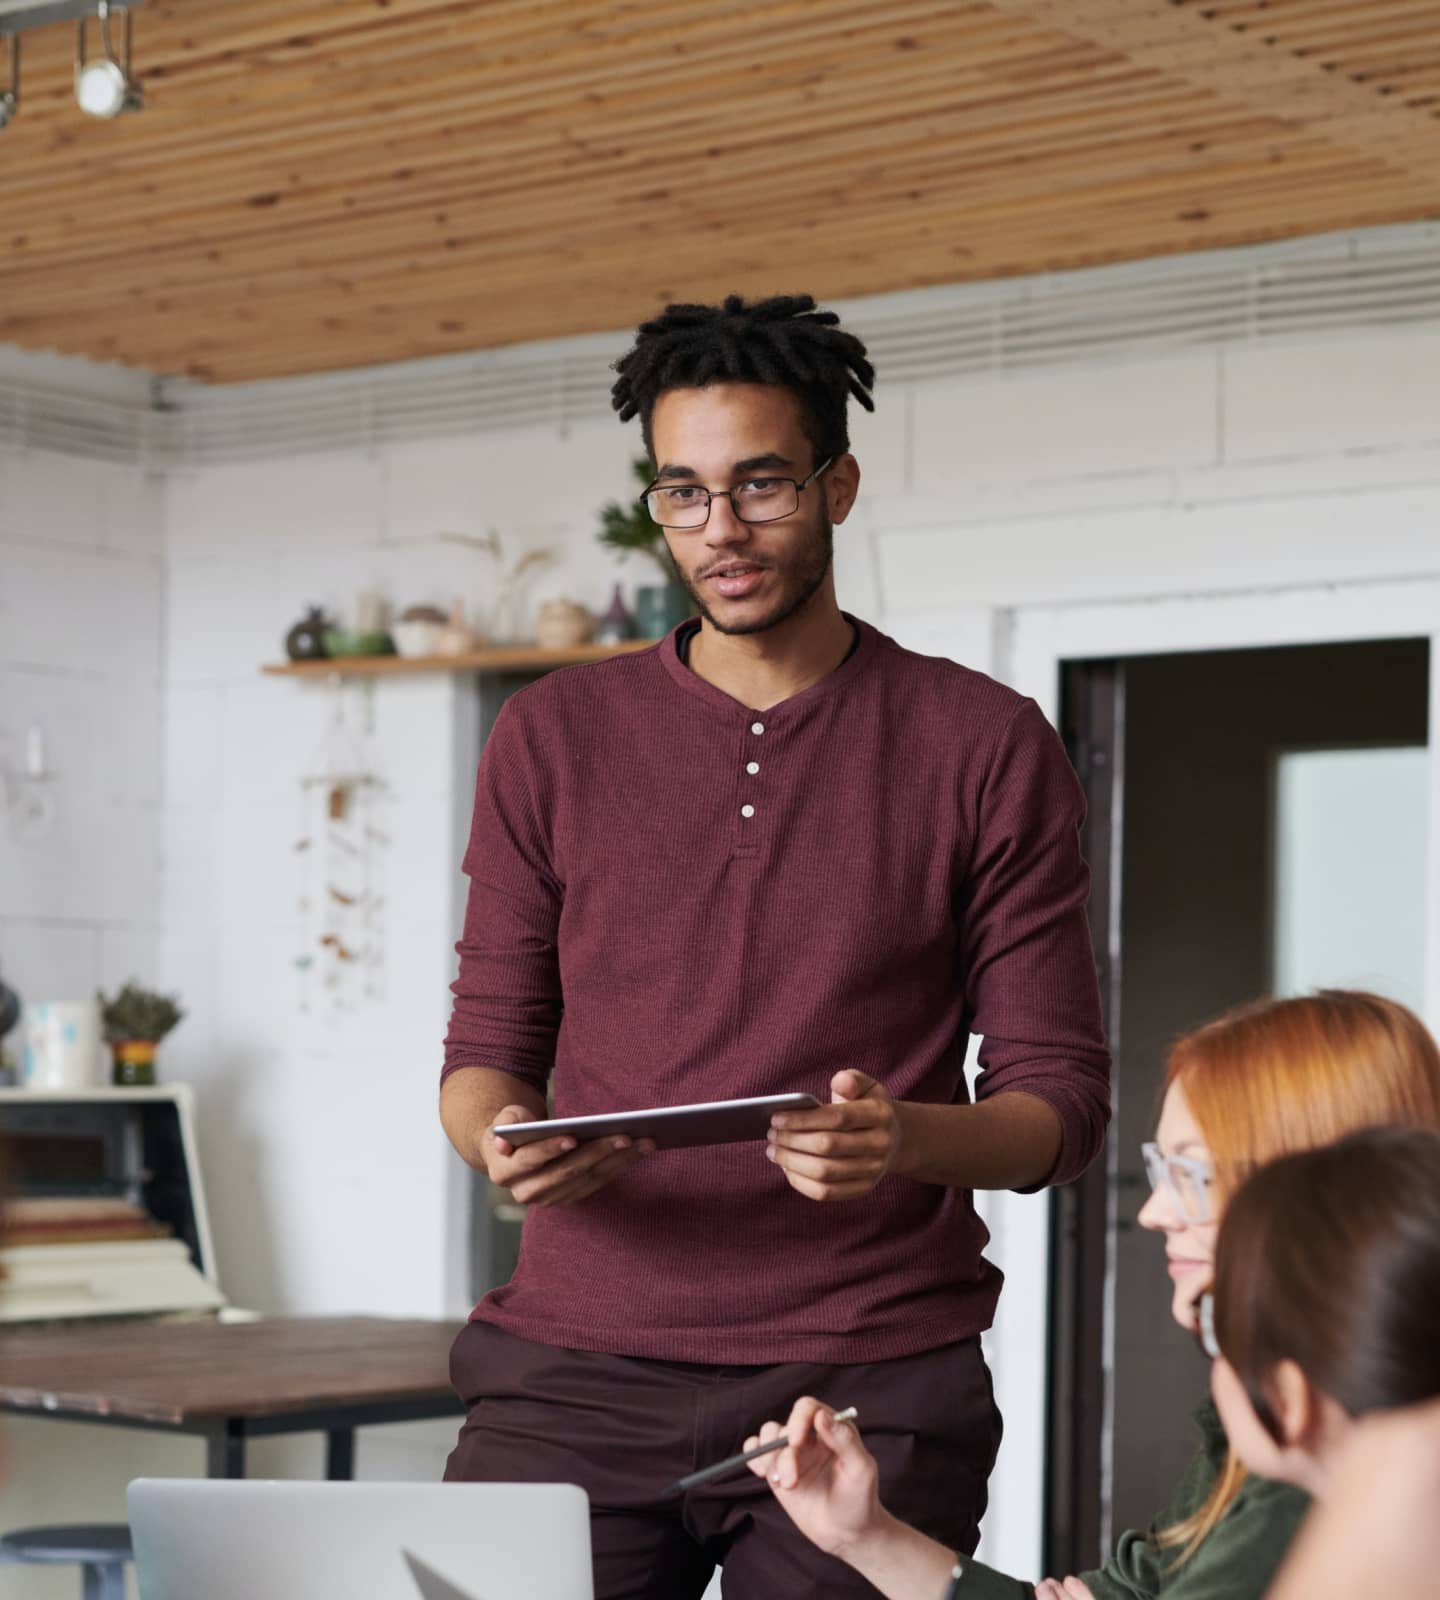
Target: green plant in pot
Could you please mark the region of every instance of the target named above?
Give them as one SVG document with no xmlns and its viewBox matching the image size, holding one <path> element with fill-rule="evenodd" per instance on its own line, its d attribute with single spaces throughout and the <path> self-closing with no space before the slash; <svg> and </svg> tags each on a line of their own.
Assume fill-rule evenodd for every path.
<svg viewBox="0 0 1440 1600">
<path fill-rule="evenodd" d="M 148 1086 L 155 1082 L 154 1060 L 159 1043 L 182 1019 L 184 1014 L 173 998 L 145 989 L 129 981 L 112 999 L 98 992 L 103 1028 L 113 1056 L 113 1082 L 118 1086 Z"/>
<path fill-rule="evenodd" d="M 601 528 L 596 538 L 623 558 L 637 552 L 654 562 L 663 579 L 659 585 L 637 585 L 635 611 L 638 634 L 644 638 L 661 638 L 694 611 L 688 594 L 678 580 L 661 527 L 652 520 L 638 498 L 625 503 L 610 501 L 600 512 Z M 649 487 L 654 473 L 647 457 L 634 458 L 631 469 L 641 490 Z"/>
</svg>

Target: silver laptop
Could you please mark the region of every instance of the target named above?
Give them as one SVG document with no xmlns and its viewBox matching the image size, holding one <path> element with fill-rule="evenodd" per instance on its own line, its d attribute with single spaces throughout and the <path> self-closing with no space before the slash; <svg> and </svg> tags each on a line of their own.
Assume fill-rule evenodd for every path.
<svg viewBox="0 0 1440 1600">
<path fill-rule="evenodd" d="M 141 1600 L 467 1600 L 593 1600 L 588 1499 L 580 1488 L 557 1484 L 391 1484 L 242 1480 L 136 1479 L 129 1487 L 128 1502 Z"/>
</svg>

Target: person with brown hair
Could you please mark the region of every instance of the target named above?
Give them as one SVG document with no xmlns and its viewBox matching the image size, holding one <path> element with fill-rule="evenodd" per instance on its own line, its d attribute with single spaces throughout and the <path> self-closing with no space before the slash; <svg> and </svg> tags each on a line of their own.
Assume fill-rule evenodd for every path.
<svg viewBox="0 0 1440 1600">
<path fill-rule="evenodd" d="M 1254 1174 L 1233 1199 L 1217 1247 L 1213 1300 L 1212 1395 L 1233 1450 L 1251 1472 L 1299 1486 L 1321 1501 L 1326 1497 L 1330 1470 L 1360 1416 L 1440 1399 L 1440 1135 L 1427 1129 L 1383 1128 L 1357 1132 L 1332 1147 L 1284 1157 Z M 1296 1243 L 1296 1219 L 1303 1219 L 1303 1242 Z"/>
<path fill-rule="evenodd" d="M 1403 1006 L 1369 993 L 1329 991 L 1310 996 L 1260 1002 L 1230 1013 L 1179 1040 L 1171 1052 L 1156 1140 L 1144 1150 L 1153 1191 L 1138 1220 L 1165 1237 L 1174 1319 L 1191 1334 L 1199 1333 L 1199 1304 L 1211 1284 L 1220 1218 L 1246 1177 L 1278 1156 L 1332 1144 L 1354 1130 L 1386 1123 L 1440 1131 L 1440 1052 L 1420 1021 Z M 965 1600 L 1238 1600 L 1261 1600 L 1305 1513 L 1308 1498 L 1295 1485 L 1247 1475 L 1231 1447 L 1212 1400 L 1197 1410 L 1202 1447 L 1149 1530 L 1125 1532 L 1102 1569 L 1032 1585 L 966 1558 L 889 1514 L 881 1503 L 876 1465 L 853 1427 L 835 1424 L 828 1409 L 809 1396 L 797 1402 L 784 1426 L 790 1446 L 752 1463 L 803 1533 L 864 1575 L 888 1600 L 939 1600 L 949 1581 Z M 767 1442 L 782 1430 L 768 1421 L 748 1443 Z"/>
<path fill-rule="evenodd" d="M 1355 1593 L 1362 1582 L 1377 1593 L 1419 1595 L 1435 1591 L 1440 1561 L 1435 1512 L 1440 1505 L 1440 1136 L 1425 1129 L 1387 1128 L 1357 1132 L 1333 1147 L 1283 1158 L 1256 1173 L 1235 1195 L 1218 1242 L 1212 1319 L 1212 1394 L 1234 1449 L 1251 1471 L 1298 1485 L 1314 1496 L 1316 1507 L 1268 1600 L 1320 1600 Z M 1304 1248 L 1296 1248 L 1294 1220 L 1304 1217 Z"/>
</svg>

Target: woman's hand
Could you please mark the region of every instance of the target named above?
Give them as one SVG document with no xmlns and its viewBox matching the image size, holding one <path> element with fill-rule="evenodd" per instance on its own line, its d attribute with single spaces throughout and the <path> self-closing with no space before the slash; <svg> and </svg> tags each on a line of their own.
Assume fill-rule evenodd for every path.
<svg viewBox="0 0 1440 1600">
<path fill-rule="evenodd" d="M 1081 1579 L 1073 1575 L 1060 1579 L 1045 1579 L 1035 1586 L 1035 1600 L 1094 1600 L 1093 1594 Z"/>
<path fill-rule="evenodd" d="M 933 1600 L 943 1592 L 957 1558 L 955 1552 L 891 1516 L 878 1501 L 878 1466 L 851 1423 L 836 1423 L 829 1408 L 809 1396 L 795 1403 L 784 1428 L 771 1420 L 744 1444 L 748 1451 L 784 1432 L 789 1442 L 784 1449 L 748 1463 L 752 1472 L 768 1480 L 775 1497 L 797 1526 L 815 1545 L 849 1564 L 888 1600 Z"/>
<path fill-rule="evenodd" d="M 750 1471 L 767 1480 L 778 1501 L 803 1534 L 824 1551 L 843 1558 L 881 1525 L 883 1514 L 878 1501 L 878 1467 L 851 1424 L 834 1422 L 832 1411 L 816 1398 L 804 1397 L 796 1402 L 784 1427 L 772 1420 L 765 1423 L 758 1434 L 744 1441 L 746 1451 L 785 1433 L 790 1443 L 782 1450 L 749 1462 Z"/>
</svg>

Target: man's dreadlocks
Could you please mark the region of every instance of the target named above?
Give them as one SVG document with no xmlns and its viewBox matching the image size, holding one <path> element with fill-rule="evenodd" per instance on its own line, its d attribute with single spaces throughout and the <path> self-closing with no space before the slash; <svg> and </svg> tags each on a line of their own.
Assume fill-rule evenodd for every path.
<svg viewBox="0 0 1440 1600">
<path fill-rule="evenodd" d="M 852 395 L 868 412 L 874 409 L 871 393 L 875 375 L 861 340 L 840 328 L 837 314 L 818 310 L 811 295 L 776 296 L 748 304 L 738 295 L 730 295 L 721 306 L 673 304 L 659 317 L 640 325 L 634 346 L 617 362 L 611 401 L 622 423 L 639 414 L 646 448 L 653 454 L 651 419 L 656 400 L 667 390 L 729 381 L 780 385 L 800 397 L 804 432 L 814 448 L 816 463 L 848 451 L 847 395 Z"/>
</svg>

